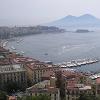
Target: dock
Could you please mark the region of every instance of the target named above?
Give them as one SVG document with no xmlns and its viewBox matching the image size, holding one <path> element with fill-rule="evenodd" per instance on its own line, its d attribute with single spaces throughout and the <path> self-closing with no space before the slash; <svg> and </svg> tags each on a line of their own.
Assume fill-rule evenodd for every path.
<svg viewBox="0 0 100 100">
<path fill-rule="evenodd" d="M 57 64 L 62 68 L 67 68 L 78 67 L 86 65 L 93 64 L 99 62 L 99 59 L 79 59 L 77 60 L 72 60 L 67 62 L 67 61 L 60 64 Z"/>
</svg>

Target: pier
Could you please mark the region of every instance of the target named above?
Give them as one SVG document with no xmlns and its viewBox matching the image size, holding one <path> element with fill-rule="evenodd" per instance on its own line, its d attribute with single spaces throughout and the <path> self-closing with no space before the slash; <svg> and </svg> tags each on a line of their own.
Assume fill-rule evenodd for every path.
<svg viewBox="0 0 100 100">
<path fill-rule="evenodd" d="M 68 61 L 61 63 L 63 64 L 57 64 L 62 68 L 66 68 L 79 67 L 85 65 L 91 64 L 99 62 L 99 59 L 80 59 L 76 60 L 72 60 L 67 62 Z"/>
</svg>

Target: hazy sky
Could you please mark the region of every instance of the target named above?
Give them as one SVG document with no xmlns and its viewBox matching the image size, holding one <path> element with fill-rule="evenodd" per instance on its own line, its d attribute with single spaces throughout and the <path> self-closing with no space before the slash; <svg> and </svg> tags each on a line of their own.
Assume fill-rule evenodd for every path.
<svg viewBox="0 0 100 100">
<path fill-rule="evenodd" d="M 1 22 L 2 24 L 4 20 L 6 24 L 10 22 L 14 24 L 18 24 L 20 21 L 20 24 L 28 24 L 32 25 L 44 23 L 52 21 L 63 17 L 69 15 L 74 15 L 78 16 L 84 14 L 88 14 L 86 13 L 92 14 L 100 18 L 100 0 L 0 0 L 0 20 L 2 20 Z"/>
</svg>

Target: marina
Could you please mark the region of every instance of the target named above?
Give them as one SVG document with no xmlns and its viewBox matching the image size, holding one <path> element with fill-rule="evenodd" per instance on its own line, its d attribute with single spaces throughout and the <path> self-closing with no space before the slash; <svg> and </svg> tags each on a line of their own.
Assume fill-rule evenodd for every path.
<svg viewBox="0 0 100 100">
<path fill-rule="evenodd" d="M 63 64 L 57 64 L 62 68 L 68 68 L 77 67 L 81 67 L 81 66 L 95 63 L 99 62 L 99 59 L 77 59 L 79 60 L 74 60 L 66 62 L 61 63 Z"/>
</svg>

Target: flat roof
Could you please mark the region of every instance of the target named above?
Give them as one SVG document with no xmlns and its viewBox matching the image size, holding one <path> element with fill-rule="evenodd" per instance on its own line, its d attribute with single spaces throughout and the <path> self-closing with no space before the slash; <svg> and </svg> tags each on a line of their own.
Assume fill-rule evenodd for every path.
<svg viewBox="0 0 100 100">
<path fill-rule="evenodd" d="M 13 64 L 15 65 L 10 65 L 0 66 L 0 73 L 6 73 L 17 72 L 26 71 L 26 69 L 20 64 Z"/>
</svg>

